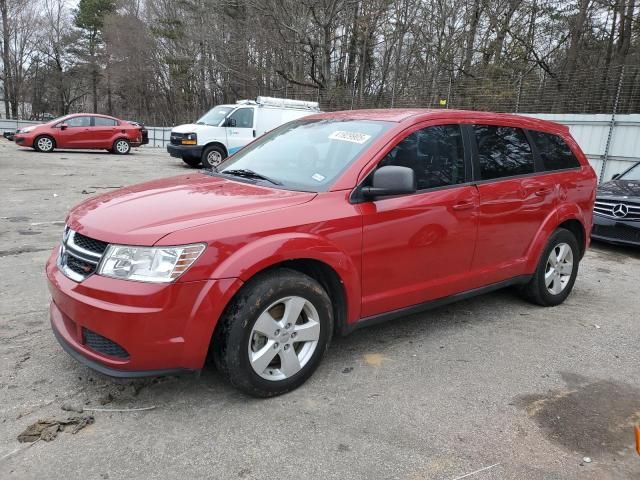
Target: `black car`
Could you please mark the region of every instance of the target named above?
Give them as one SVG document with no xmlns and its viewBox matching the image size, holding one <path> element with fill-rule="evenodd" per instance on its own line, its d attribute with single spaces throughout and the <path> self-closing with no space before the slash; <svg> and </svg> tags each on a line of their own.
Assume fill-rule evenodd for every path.
<svg viewBox="0 0 640 480">
<path fill-rule="evenodd" d="M 591 237 L 594 239 L 619 244 L 640 246 L 640 161 L 621 174 L 614 175 L 612 180 L 600 185 L 597 192 L 594 210 L 594 223 Z"/>
</svg>

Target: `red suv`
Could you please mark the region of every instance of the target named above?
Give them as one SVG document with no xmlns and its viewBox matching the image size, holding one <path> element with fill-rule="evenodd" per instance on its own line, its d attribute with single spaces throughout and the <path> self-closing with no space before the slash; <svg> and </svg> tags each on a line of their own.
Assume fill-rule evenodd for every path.
<svg viewBox="0 0 640 480">
<path fill-rule="evenodd" d="M 46 267 L 52 298 L 50 313 L 53 330 L 64 349 L 78 360 L 105 374 L 127 377 L 201 370 L 208 355 L 233 385 L 254 396 L 278 395 L 301 385 L 318 366 L 332 336 L 514 284 L 529 299 L 542 306 L 559 305 L 571 292 L 589 237 L 596 184 L 595 174 L 565 126 L 530 118 L 468 111 L 374 110 L 318 114 L 286 124 L 251 143 L 215 169 L 133 186 L 90 199 L 69 214 L 61 245 L 52 254 Z"/>
<path fill-rule="evenodd" d="M 14 138 L 17 145 L 27 147 L 31 147 L 40 152 L 52 152 L 55 148 L 66 149 L 105 149 L 116 154 L 127 154 L 132 146 L 140 146 L 143 142 L 143 127 L 132 123 L 109 116 L 94 114 L 73 114 L 58 118 L 44 124 L 26 127 L 17 131 Z"/>
</svg>

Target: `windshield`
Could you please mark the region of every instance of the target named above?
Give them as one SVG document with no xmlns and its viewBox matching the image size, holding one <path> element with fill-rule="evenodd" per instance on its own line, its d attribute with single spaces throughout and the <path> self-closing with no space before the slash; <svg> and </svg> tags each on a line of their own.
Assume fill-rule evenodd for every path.
<svg viewBox="0 0 640 480">
<path fill-rule="evenodd" d="M 349 165 L 379 136 L 394 124 L 390 122 L 358 120 L 307 120 L 303 119 L 286 124 L 271 132 L 241 150 L 224 162 L 218 170 L 220 174 L 252 176 L 259 180 L 255 173 L 273 183 L 289 189 L 316 192 L 326 190 Z"/>
<path fill-rule="evenodd" d="M 61 116 L 48 121 L 46 124 L 55 124 L 64 120 L 71 116 L 70 114 L 66 114 L 68 115 Z"/>
<path fill-rule="evenodd" d="M 640 181 L 640 162 L 633 167 L 621 176 L 619 179 L 625 180 Z"/>
<path fill-rule="evenodd" d="M 234 107 L 228 106 L 217 106 L 209 111 L 196 122 L 196 124 L 203 124 L 213 126 L 219 126 L 220 122 L 234 109 Z"/>
</svg>

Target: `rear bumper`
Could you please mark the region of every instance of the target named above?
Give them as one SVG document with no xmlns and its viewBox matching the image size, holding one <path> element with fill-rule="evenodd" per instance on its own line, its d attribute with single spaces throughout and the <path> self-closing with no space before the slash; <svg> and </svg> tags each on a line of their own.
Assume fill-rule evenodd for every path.
<svg viewBox="0 0 640 480">
<path fill-rule="evenodd" d="M 47 263 L 46 272 L 52 299 L 50 306 L 50 319 L 53 331 L 60 344 L 75 359 L 99 372 L 116 377 L 137 377 L 200 370 L 204 365 L 213 331 L 227 301 L 241 282 L 234 279 L 179 282 L 168 284 L 149 284 L 119 280 L 92 275 L 79 284 L 66 277 L 56 266 L 57 248 Z M 102 348 L 102 344 L 117 348 Z M 92 338 L 100 339 L 97 344 Z"/>
<path fill-rule="evenodd" d="M 173 157 L 181 158 L 200 159 L 202 154 L 202 146 L 194 145 L 178 145 L 168 144 L 167 149 L 168 153 Z"/>
<path fill-rule="evenodd" d="M 625 245 L 640 246 L 640 222 L 636 221 L 623 221 L 609 218 L 594 214 L 593 219 L 593 227 L 591 237 L 593 239 L 610 243 Z"/>
</svg>

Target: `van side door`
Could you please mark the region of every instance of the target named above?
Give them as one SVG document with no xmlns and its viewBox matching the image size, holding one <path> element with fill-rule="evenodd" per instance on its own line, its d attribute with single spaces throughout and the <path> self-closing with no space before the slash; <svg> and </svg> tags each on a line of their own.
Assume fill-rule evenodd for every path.
<svg viewBox="0 0 640 480">
<path fill-rule="evenodd" d="M 229 155 L 231 155 L 250 142 L 255 138 L 254 121 L 255 108 L 251 107 L 240 107 L 233 112 L 227 119 L 225 123 L 227 136 L 227 150 Z"/>
<path fill-rule="evenodd" d="M 409 167 L 415 171 L 418 191 L 413 194 L 385 197 L 362 202 L 360 208 L 363 218 L 362 297 L 361 316 L 368 317 L 418 304 L 466 290 L 476 240 L 478 200 L 476 187 L 471 183 L 470 158 L 465 153 L 464 140 L 459 124 L 418 127 L 392 146 L 376 168 L 389 165 Z"/>
<path fill-rule="evenodd" d="M 477 124 L 466 126 L 474 152 L 474 169 L 480 204 L 479 209 L 478 240 L 472 268 L 479 287 L 525 274 L 526 255 L 537 233 L 549 215 L 555 215 L 557 191 L 553 181 L 539 172 L 534 151 L 526 131 L 515 126 Z"/>
</svg>

